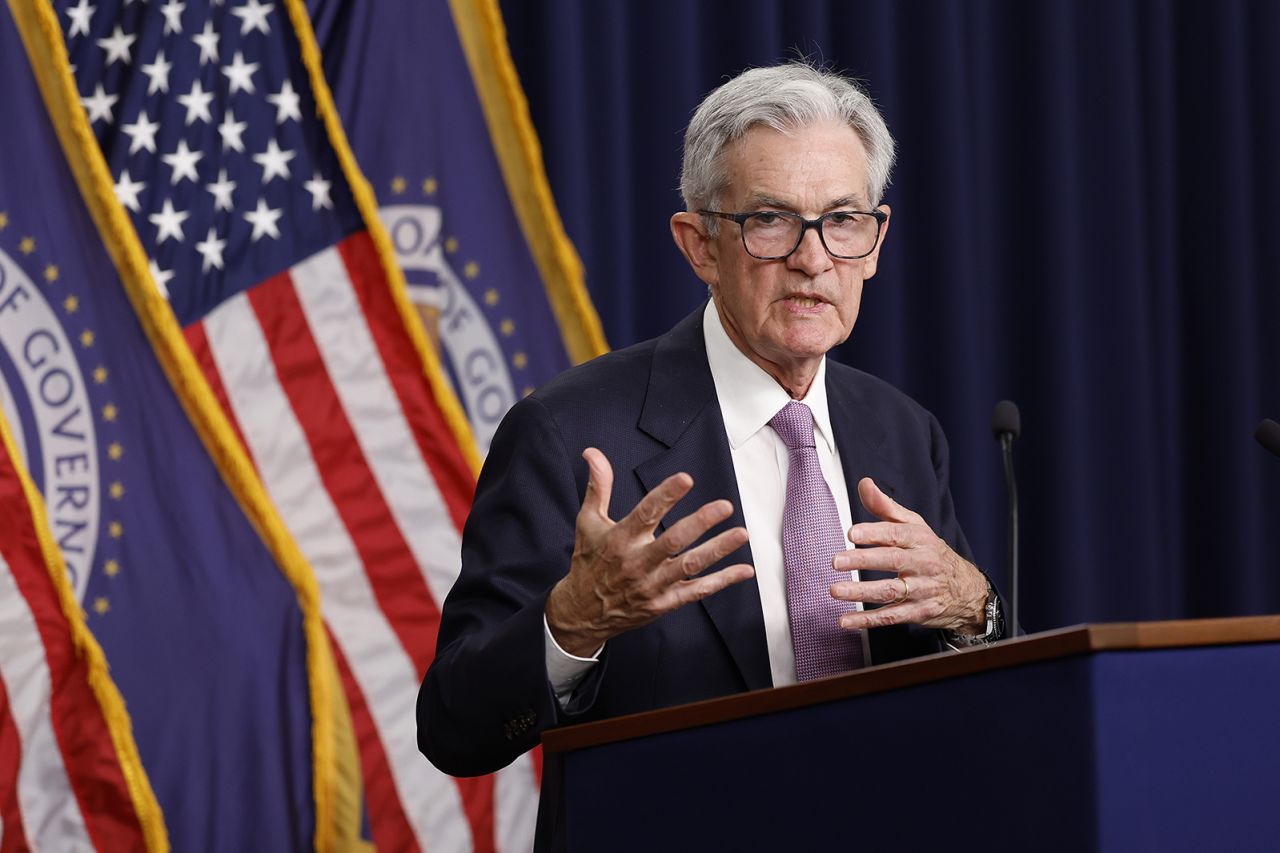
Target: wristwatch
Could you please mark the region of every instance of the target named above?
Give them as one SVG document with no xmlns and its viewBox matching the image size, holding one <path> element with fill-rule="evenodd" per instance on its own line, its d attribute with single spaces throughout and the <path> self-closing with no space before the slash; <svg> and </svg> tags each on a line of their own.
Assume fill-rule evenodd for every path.
<svg viewBox="0 0 1280 853">
<path fill-rule="evenodd" d="M 982 634 L 974 635 L 965 635 L 947 631 L 948 641 L 952 646 L 973 646 L 989 644 L 1003 638 L 1002 622 L 1003 622 L 999 596 L 988 578 L 987 583 L 987 600 L 984 611 L 985 615 L 985 630 Z"/>
</svg>

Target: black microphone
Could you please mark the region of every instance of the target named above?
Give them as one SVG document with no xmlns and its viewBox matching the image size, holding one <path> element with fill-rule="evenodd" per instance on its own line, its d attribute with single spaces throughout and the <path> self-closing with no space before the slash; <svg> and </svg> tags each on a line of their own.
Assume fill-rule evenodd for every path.
<svg viewBox="0 0 1280 853">
<path fill-rule="evenodd" d="M 1008 498 L 1008 562 L 1011 584 L 1010 594 L 1011 611 L 1008 622 L 1008 636 L 1016 636 L 1019 630 L 1018 516 L 1018 505 L 1012 453 L 1013 442 L 1020 434 L 1020 414 L 1017 406 L 1012 401 L 1002 400 L 995 405 L 992 417 L 992 434 L 1001 444 Z"/>
<path fill-rule="evenodd" d="M 1260 445 L 1274 455 L 1280 458 L 1280 424 L 1271 419 L 1263 419 L 1258 425 L 1255 430 L 1254 436 Z"/>
</svg>

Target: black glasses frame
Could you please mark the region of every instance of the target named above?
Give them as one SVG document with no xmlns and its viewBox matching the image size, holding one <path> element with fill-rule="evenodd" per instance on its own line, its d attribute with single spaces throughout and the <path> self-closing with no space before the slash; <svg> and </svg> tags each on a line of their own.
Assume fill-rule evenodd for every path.
<svg viewBox="0 0 1280 853">
<path fill-rule="evenodd" d="M 735 222 L 739 225 L 741 238 L 744 249 L 751 257 L 761 260 L 779 260 L 786 259 L 797 250 L 803 241 L 806 232 L 811 228 L 816 230 L 824 249 L 831 257 L 850 260 L 864 258 L 874 252 L 878 244 L 883 225 L 889 216 L 881 210 L 864 211 L 854 210 L 844 210 L 832 211 L 814 219 L 807 219 L 795 213 L 770 210 L 733 213 L 702 209 L 697 212 L 705 216 L 712 216 Z M 779 216 L 799 222 L 802 226 L 794 246 L 786 254 L 771 256 L 756 255 L 747 246 L 745 235 L 745 223 L 754 217 L 767 216 Z M 857 255 L 843 255 L 833 252 L 826 243 L 823 226 L 832 216 L 854 214 L 872 216 L 877 222 L 877 229 L 875 241 L 867 252 Z"/>
</svg>

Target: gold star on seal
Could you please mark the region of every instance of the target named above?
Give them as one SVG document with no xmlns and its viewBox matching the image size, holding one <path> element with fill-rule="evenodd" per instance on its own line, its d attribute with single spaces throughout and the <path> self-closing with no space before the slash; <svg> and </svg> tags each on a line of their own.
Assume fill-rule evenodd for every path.
<svg viewBox="0 0 1280 853">
<path fill-rule="evenodd" d="M 93 370 L 92 375 L 93 379 L 96 384 L 105 384 L 108 376 L 108 372 L 105 366 L 99 365 Z"/>
<path fill-rule="evenodd" d="M 84 330 L 79 337 L 79 340 L 83 348 L 88 348 L 93 346 L 95 338 L 94 333 L 90 330 Z"/>
<path fill-rule="evenodd" d="M 469 261 L 464 266 L 464 276 L 469 279 L 473 280 L 477 278 L 480 271 L 479 264 L 474 261 Z"/>
<path fill-rule="evenodd" d="M 510 319 L 505 319 L 501 321 L 499 328 L 500 332 L 503 336 L 510 336 L 514 333 L 515 327 L 514 321 Z"/>
<path fill-rule="evenodd" d="M 59 268 L 53 264 L 47 264 L 43 272 L 43 276 L 47 282 L 52 283 L 58 280 L 59 276 Z"/>
<path fill-rule="evenodd" d="M 484 293 L 484 300 L 486 304 L 491 307 L 497 305 L 499 300 L 498 290 L 490 288 Z"/>
<path fill-rule="evenodd" d="M 99 615 L 104 615 L 109 611 L 110 607 L 107 597 L 99 597 L 94 600 L 93 607 L 94 611 Z"/>
<path fill-rule="evenodd" d="M 78 310 L 78 300 L 76 296 L 72 295 L 66 298 L 63 303 L 65 311 L 72 314 Z"/>
<path fill-rule="evenodd" d="M 0 231 L 4 230 L 8 224 L 8 216 L 7 212 L 0 212 Z"/>
<path fill-rule="evenodd" d="M 120 566 L 118 561 L 114 559 L 108 559 L 104 565 L 104 571 L 108 577 L 114 577 L 118 575 L 120 571 Z"/>
<path fill-rule="evenodd" d="M 118 408 L 112 403 L 108 403 L 102 407 L 102 417 L 109 422 L 111 422 L 115 420 L 118 414 Z"/>
<path fill-rule="evenodd" d="M 111 521 L 108 526 L 108 532 L 111 538 L 118 539 L 123 535 L 123 527 L 121 523 L 117 521 Z"/>
<path fill-rule="evenodd" d="M 422 184 L 422 189 L 425 194 L 429 196 L 435 195 L 438 189 L 438 183 L 434 177 L 427 177 Z"/>
<path fill-rule="evenodd" d="M 113 460 L 119 460 L 123 455 L 124 451 L 122 445 L 117 442 L 113 442 L 108 447 L 108 455 Z"/>
<path fill-rule="evenodd" d="M 527 386 L 522 389 L 522 396 L 527 397 L 535 391 L 535 388 L 531 386 Z"/>
<path fill-rule="evenodd" d="M 109 489 L 109 493 L 112 498 L 118 500 L 122 498 L 125 492 L 123 484 L 118 481 L 111 483 Z"/>
<path fill-rule="evenodd" d="M 457 252 L 459 245 L 457 238 L 453 236 L 448 236 L 444 242 L 444 248 L 447 253 L 452 254 Z"/>
<path fill-rule="evenodd" d="M 407 185 L 406 180 L 400 176 L 396 176 L 391 182 L 391 189 L 394 194 L 399 195 L 405 192 Z"/>
<path fill-rule="evenodd" d="M 19 250 L 25 255 L 29 255 L 36 250 L 36 242 L 34 237 L 23 237 L 19 244 Z"/>
<path fill-rule="evenodd" d="M 526 368 L 528 360 L 526 354 L 522 352 L 517 352 L 513 355 L 512 362 L 517 369 L 521 369 Z"/>
</svg>

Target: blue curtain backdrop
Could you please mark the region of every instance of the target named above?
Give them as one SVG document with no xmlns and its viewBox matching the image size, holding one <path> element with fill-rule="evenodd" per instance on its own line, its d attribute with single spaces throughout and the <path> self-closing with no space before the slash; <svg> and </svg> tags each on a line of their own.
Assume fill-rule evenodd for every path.
<svg viewBox="0 0 1280 853">
<path fill-rule="evenodd" d="M 953 489 L 963 522 L 982 564 L 1004 578 L 1004 494 L 998 449 L 989 432 L 991 405 L 1008 396 L 1023 410 L 1023 437 L 1015 444 L 1023 517 L 1023 624 L 1029 631 L 1082 622 L 1280 612 L 1280 465 L 1250 437 L 1259 418 L 1280 414 L 1280 52 L 1280 2 L 941 2 L 781 0 L 601 2 L 590 0 L 504 0 L 502 9 L 560 210 L 586 265 L 588 283 L 613 347 L 659 334 L 697 305 L 706 293 L 672 246 L 666 222 L 681 205 L 676 186 L 683 128 L 700 97 L 738 69 L 806 54 L 865 80 L 900 144 L 900 160 L 887 196 L 894 217 L 878 275 L 867 287 L 859 323 L 837 357 L 895 382 L 938 415 L 952 440 Z"/>
</svg>

